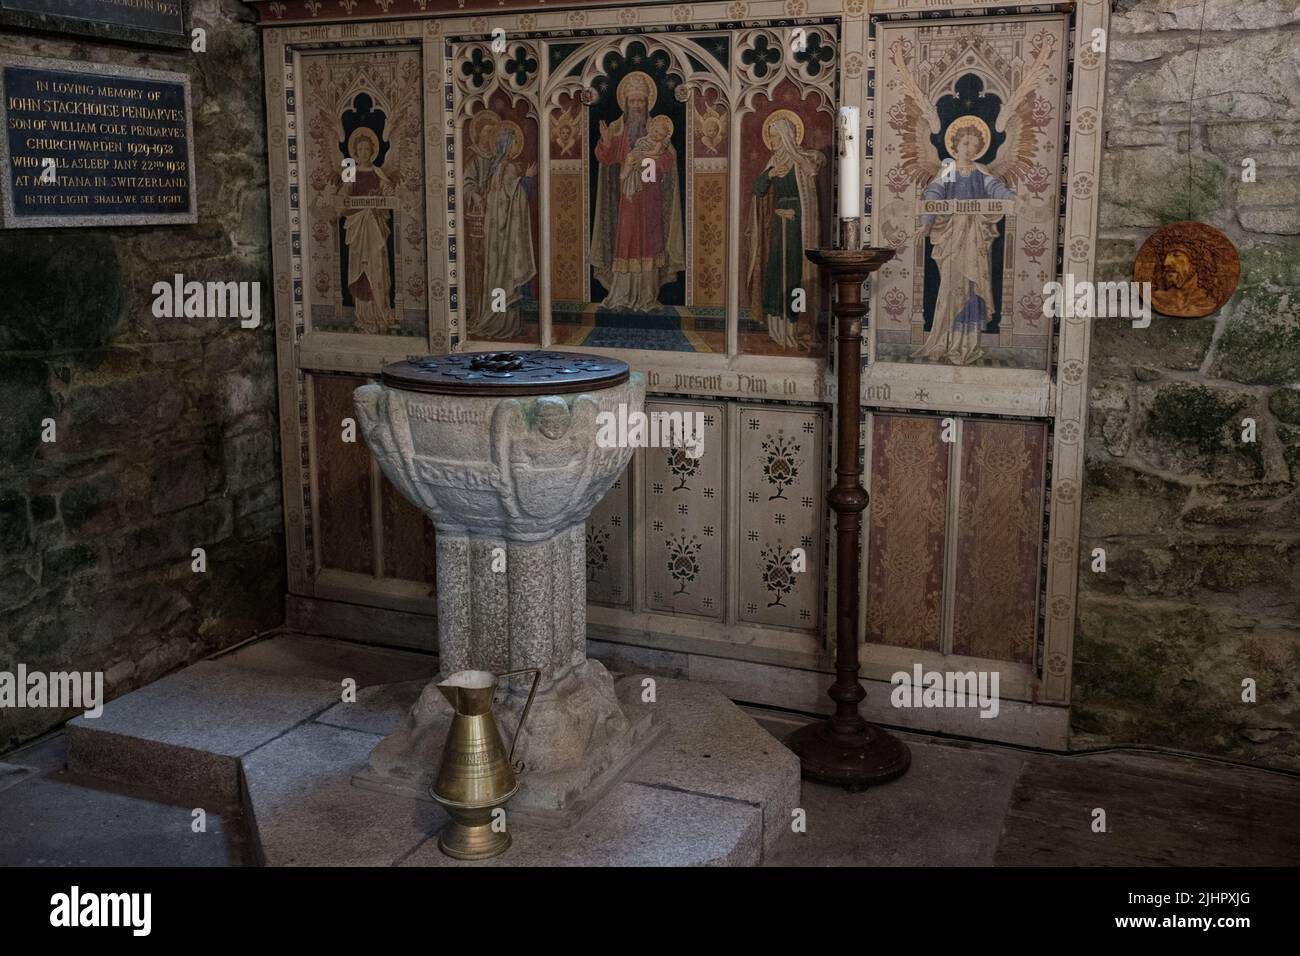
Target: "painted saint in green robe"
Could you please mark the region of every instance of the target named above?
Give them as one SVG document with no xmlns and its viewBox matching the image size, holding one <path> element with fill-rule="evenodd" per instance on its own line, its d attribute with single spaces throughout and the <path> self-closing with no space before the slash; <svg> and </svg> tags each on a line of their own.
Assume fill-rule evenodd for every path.
<svg viewBox="0 0 1300 956">
<path fill-rule="evenodd" d="M 752 316 L 765 322 L 770 337 L 784 349 L 810 350 L 814 345 L 818 273 L 804 255 L 805 248 L 816 246 L 820 235 L 816 177 L 825 159 L 819 152 L 801 148 L 804 126 L 797 115 L 788 110 L 777 110 L 765 121 L 763 138 L 773 153 L 753 184 L 750 229 L 749 291 Z"/>
</svg>

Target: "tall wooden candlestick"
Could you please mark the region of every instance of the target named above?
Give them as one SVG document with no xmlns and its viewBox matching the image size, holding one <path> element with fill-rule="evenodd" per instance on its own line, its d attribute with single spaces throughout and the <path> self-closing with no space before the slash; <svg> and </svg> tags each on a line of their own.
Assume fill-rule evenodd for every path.
<svg viewBox="0 0 1300 956">
<path fill-rule="evenodd" d="M 827 693 L 836 703 L 834 716 L 809 725 L 791 734 L 786 743 L 800 759 L 804 777 L 837 784 L 856 790 L 883 783 L 902 775 L 910 766 L 910 752 L 903 742 L 861 718 L 858 707 L 866 695 L 859 680 L 858 630 L 859 620 L 859 555 L 861 515 L 868 505 L 868 495 L 860 480 L 860 384 L 861 320 L 867 310 L 861 295 L 862 283 L 895 254 L 891 248 L 856 248 L 856 220 L 847 220 L 854 227 L 845 231 L 843 249 L 807 250 L 806 257 L 832 274 L 838 293 L 833 311 L 838 321 L 837 352 L 837 439 L 836 481 L 827 498 L 837 515 L 836 680 Z"/>
</svg>

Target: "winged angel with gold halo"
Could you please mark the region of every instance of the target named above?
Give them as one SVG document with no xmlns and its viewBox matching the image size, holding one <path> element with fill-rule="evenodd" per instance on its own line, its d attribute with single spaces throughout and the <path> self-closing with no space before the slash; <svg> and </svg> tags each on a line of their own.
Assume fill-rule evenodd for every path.
<svg viewBox="0 0 1300 956">
<path fill-rule="evenodd" d="M 1047 73 L 1054 40 L 1045 36 L 1016 89 L 1002 104 L 995 123 L 996 132 L 1006 134 L 997 155 L 987 165 L 977 162 L 992 146 L 992 134 L 983 119 L 973 114 L 957 116 L 944 128 L 934 103 L 920 90 L 906 62 L 901 43 L 894 44 L 891 56 L 903 89 L 901 115 L 890 123 L 900 136 L 904 171 L 911 182 L 924 187 L 923 200 L 1016 200 L 1014 188 L 1034 167 L 1038 144 L 1033 112 L 1036 88 Z M 923 215 L 921 230 L 897 245 L 896 249 L 919 237 L 929 236 L 940 281 L 932 325 L 925 343 L 912 355 L 957 365 L 968 365 L 981 358 L 980 336 L 994 315 L 992 248 L 1005 212 L 962 212 Z M 1028 219 L 1041 222 L 1050 216 L 1050 205 L 1025 203 Z M 941 135 L 950 159 L 941 163 L 934 139 Z"/>
</svg>

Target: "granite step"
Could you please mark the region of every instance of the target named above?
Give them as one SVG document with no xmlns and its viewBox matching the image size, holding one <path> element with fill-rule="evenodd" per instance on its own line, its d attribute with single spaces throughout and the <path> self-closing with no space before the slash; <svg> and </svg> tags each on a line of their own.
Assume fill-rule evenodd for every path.
<svg viewBox="0 0 1300 956">
<path fill-rule="evenodd" d="M 794 756 L 713 686 L 655 677 L 654 719 L 665 728 L 656 741 L 574 825 L 560 829 L 517 817 L 510 825 L 515 844 L 501 858 L 468 864 L 444 856 L 437 848 L 437 834 L 447 819 L 439 805 L 416 796 L 355 786 L 373 747 L 394 729 L 433 672 L 433 658 L 417 653 L 370 648 L 317 638 L 280 637 L 257 643 L 224 658 L 197 664 L 108 704 L 98 719 L 77 718 L 68 725 L 69 767 L 79 773 L 146 785 L 174 798 L 212 806 L 239 806 L 247 816 L 255 857 L 268 865 L 757 865 L 788 826 L 800 794 L 799 767 Z M 643 676 L 630 674 L 617 680 L 621 699 L 640 704 Z M 357 681 L 356 702 L 341 701 L 342 680 Z"/>
<path fill-rule="evenodd" d="M 239 759 L 342 701 L 345 680 L 355 680 L 359 697 L 367 688 L 407 678 L 432 678 L 437 662 L 431 656 L 362 646 L 332 639 L 283 636 L 251 644 L 216 660 L 199 662 L 109 703 L 98 718 L 77 717 L 67 725 L 69 770 L 120 782 L 138 784 L 183 798 L 228 806 L 240 801 Z"/>
</svg>

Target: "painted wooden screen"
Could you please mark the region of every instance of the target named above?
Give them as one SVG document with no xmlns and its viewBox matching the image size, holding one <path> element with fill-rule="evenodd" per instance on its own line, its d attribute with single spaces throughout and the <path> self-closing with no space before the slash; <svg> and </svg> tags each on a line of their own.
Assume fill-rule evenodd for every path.
<svg viewBox="0 0 1300 956">
<path fill-rule="evenodd" d="M 862 400 L 866 482 L 873 497 L 864 544 L 864 678 L 880 680 L 913 659 L 1004 668 L 1003 695 L 1022 701 L 1067 702 L 1087 336 L 1070 321 L 1058 329 L 1034 312 L 1044 276 L 1090 274 L 1102 58 L 1079 50 L 1079 31 L 1105 25 L 1105 3 L 991 7 L 957 0 L 778 0 L 446 12 L 437 0 L 394 0 L 377 11 L 294 2 L 257 4 L 263 15 L 292 623 L 349 637 L 433 647 L 433 531 L 389 486 L 346 429 L 350 391 L 392 360 L 441 350 L 558 347 L 615 355 L 647 374 L 651 409 L 700 412 L 705 423 L 705 454 L 696 461 L 666 449 L 643 449 L 589 522 L 587 578 L 593 645 L 625 662 L 716 681 L 736 697 L 804 709 L 823 708 L 833 626 L 833 544 L 827 507 L 835 377 L 828 365 L 827 293 L 801 253 L 831 240 L 836 196 L 834 110 L 841 103 L 863 109 L 864 230 L 901 253 L 873 282 Z M 987 277 L 983 313 L 965 312 L 953 278 L 973 270 Z M 627 184 L 624 171 L 650 162 L 654 189 Z M 945 190 L 942 161 L 958 158 L 963 191 Z M 1049 739 L 1000 725 L 981 734 Z M 973 192 L 968 162 L 983 170 Z"/>
</svg>

